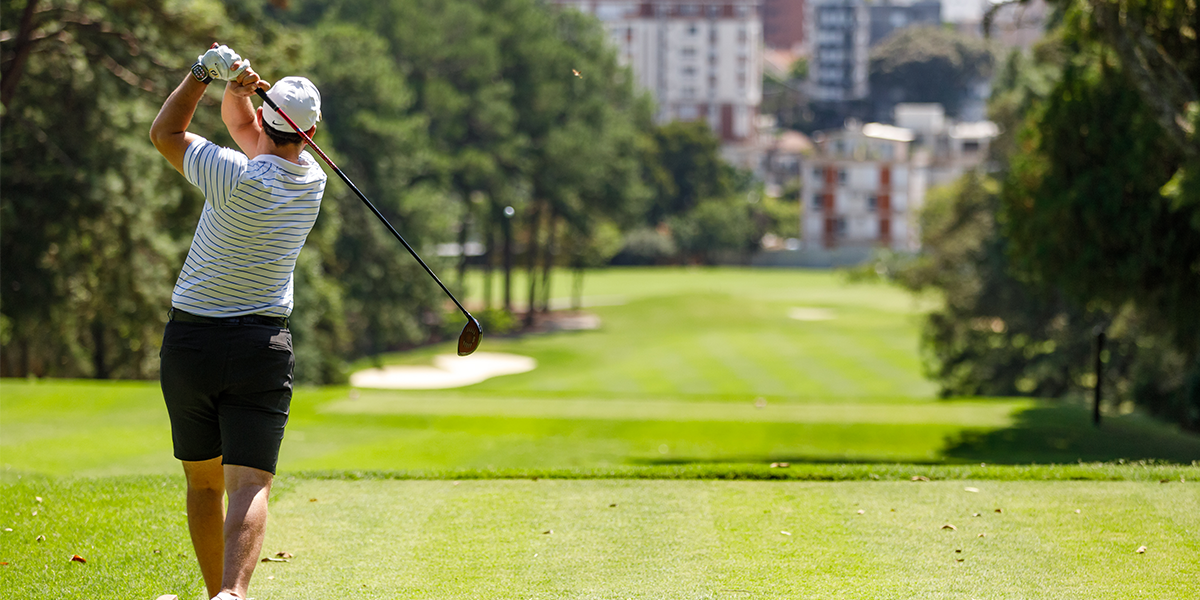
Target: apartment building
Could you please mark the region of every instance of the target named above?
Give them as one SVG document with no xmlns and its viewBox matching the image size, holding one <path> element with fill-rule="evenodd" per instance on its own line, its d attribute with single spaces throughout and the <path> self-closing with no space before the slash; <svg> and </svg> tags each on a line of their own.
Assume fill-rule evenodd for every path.
<svg viewBox="0 0 1200 600">
<path fill-rule="evenodd" d="M 998 127 L 990 121 L 956 122 L 947 118 L 942 105 L 930 103 L 898 104 L 895 110 L 895 126 L 873 123 L 860 125 L 850 120 L 843 129 L 819 132 L 814 139 L 815 151 L 801 166 L 803 214 L 801 228 L 805 248 L 812 249 L 885 247 L 897 250 L 915 250 L 919 248 L 919 232 L 916 227 L 915 213 L 923 206 L 927 189 L 952 183 L 968 171 L 986 169 L 990 145 L 999 132 Z"/>
<path fill-rule="evenodd" d="M 942 24 L 942 2 L 938 0 L 882 0 L 868 6 L 870 25 L 869 45 L 873 46 L 887 38 L 895 31 L 915 26 L 928 25 L 936 26 Z"/>
<path fill-rule="evenodd" d="M 913 211 L 919 207 L 925 193 L 922 173 L 913 169 L 909 159 L 910 145 L 916 137 L 911 130 L 875 123 L 863 125 L 848 123 L 844 129 L 818 133 L 815 139 L 816 155 L 801 168 L 803 213 L 801 228 L 804 247 L 810 249 L 828 249 L 838 247 L 886 247 L 898 250 L 916 249 L 919 243 L 911 224 Z"/>
<path fill-rule="evenodd" d="M 810 74 L 811 94 L 814 100 L 821 102 L 845 102 L 865 99 L 869 92 L 868 82 L 870 21 L 866 3 L 862 0 L 808 0 L 806 17 L 806 38 L 810 47 Z"/>
<path fill-rule="evenodd" d="M 737 143 L 755 139 L 756 119 L 762 96 L 762 64 L 763 30 L 761 16 L 761 0 L 740 0 L 718 3 L 666 1 L 638 2 L 607 0 L 556 0 L 557 4 L 571 7 L 599 18 L 605 25 L 622 61 L 631 67 L 638 85 L 652 93 L 658 105 L 658 122 L 705 120 L 724 142 Z"/>
</svg>

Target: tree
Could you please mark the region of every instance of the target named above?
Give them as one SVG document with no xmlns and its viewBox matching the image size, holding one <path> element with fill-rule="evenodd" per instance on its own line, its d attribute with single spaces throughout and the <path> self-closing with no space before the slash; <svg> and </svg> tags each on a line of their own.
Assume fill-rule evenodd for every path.
<svg viewBox="0 0 1200 600">
<path fill-rule="evenodd" d="M 1088 2 L 1060 1 L 1056 28 L 1028 57 L 1012 55 L 999 71 L 990 110 L 1005 132 L 994 148 L 998 181 L 969 179 L 948 190 L 931 194 L 921 217 L 925 254 L 897 271 L 899 279 L 915 289 L 937 288 L 944 294 L 946 306 L 932 314 L 923 334 L 930 364 L 946 393 L 1026 393 L 1054 396 L 1098 383 L 1089 379 L 1090 339 L 1103 328 L 1110 338 L 1105 382 L 1120 400 L 1132 400 L 1191 429 L 1200 428 L 1200 315 L 1195 308 L 1200 292 L 1200 198 L 1195 185 L 1196 164 L 1186 147 L 1194 134 L 1181 125 L 1182 137 L 1164 132 L 1164 102 L 1147 98 L 1143 78 L 1175 77 L 1190 86 L 1200 62 L 1200 48 L 1179 41 L 1180 28 L 1198 18 L 1192 5 L 1143 2 Z M 1120 33 L 1108 29 L 1113 7 L 1130 28 Z M 1137 41 L 1139 57 L 1114 48 L 1123 42 L 1112 36 Z M 1173 124 L 1188 123 L 1176 109 Z M 1152 64 L 1162 69 L 1155 76 L 1147 73 Z"/>
<path fill-rule="evenodd" d="M 219 32 L 220 12 L 192 12 L 161 1 L 132 4 L 31 1 L 5 4 L 0 16 L 6 24 L 18 23 L 18 32 L 0 43 L 0 68 L 3 72 L 3 123 L 0 134 L 4 174 L 0 187 L 0 255 L 0 286 L 3 290 L 2 371 L 5 376 L 46 375 L 108 377 L 145 377 L 156 372 L 156 351 L 174 280 L 194 226 L 179 217 L 197 212 L 202 199 L 154 150 L 145 137 L 157 108 L 186 72 L 186 63 Z M 220 123 L 217 111 L 206 110 L 196 118 L 199 126 L 215 129 Z"/>
<path fill-rule="evenodd" d="M 993 64 L 993 54 L 988 42 L 971 35 L 939 27 L 922 26 L 901 29 L 880 43 L 871 51 L 870 66 L 870 84 L 875 96 L 884 97 L 892 104 L 900 102 L 929 102 L 942 104 L 949 116 L 958 116 L 962 101 L 968 94 L 972 85 L 991 77 Z"/>
<path fill-rule="evenodd" d="M 1019 154 L 1013 158 L 1002 198 L 1001 215 L 1017 267 L 1029 281 L 1043 285 L 1052 282 L 1075 300 L 1114 316 L 1132 308 L 1149 331 L 1164 337 L 1182 355 L 1188 374 L 1174 388 L 1138 399 L 1190 427 L 1200 427 L 1200 313 L 1195 308 L 1200 292 L 1200 207 L 1192 180 L 1200 164 L 1189 156 L 1190 138 L 1182 140 L 1164 130 L 1160 99 L 1148 100 L 1137 80 L 1145 75 L 1108 37 L 1092 34 L 1105 31 L 1115 3 L 1064 3 L 1063 47 L 1067 57 L 1055 89 L 1029 113 L 1021 133 Z M 1160 31 L 1153 57 L 1165 58 L 1178 68 L 1173 71 L 1193 93 L 1192 74 L 1200 74 L 1200 51 L 1195 44 L 1176 43 L 1177 34 Z M 1136 23 L 1194 22 L 1197 10 L 1131 1 L 1122 5 L 1123 13 Z M 1133 30 L 1129 35 L 1150 37 L 1145 28 Z"/>
</svg>

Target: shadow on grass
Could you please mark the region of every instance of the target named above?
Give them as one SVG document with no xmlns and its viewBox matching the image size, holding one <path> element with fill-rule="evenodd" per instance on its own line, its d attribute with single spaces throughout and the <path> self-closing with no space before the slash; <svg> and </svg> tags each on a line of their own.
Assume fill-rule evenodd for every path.
<svg viewBox="0 0 1200 600">
<path fill-rule="evenodd" d="M 1131 461 L 1147 460 L 1187 464 L 1200 459 L 1200 436 L 1186 433 L 1168 424 L 1138 414 L 1105 416 L 1098 428 L 1092 425 L 1090 412 L 1080 404 L 1066 401 L 1041 403 L 1015 415 L 1015 423 L 1008 428 L 986 431 L 970 430 L 948 439 L 942 453 L 950 462 L 983 462 L 1001 464 L 1100 462 L 1124 460 Z"/>
<path fill-rule="evenodd" d="M 690 459 L 685 457 L 632 459 L 629 464 L 648 466 L 680 466 L 693 464 L 786 462 L 800 464 L 959 464 L 982 463 L 1001 465 L 1044 464 L 1062 464 L 1127 461 L 1189 465 L 1200 460 L 1200 436 L 1185 433 L 1170 425 L 1138 414 L 1105 416 L 1099 428 L 1092 426 L 1090 411 L 1080 404 L 1066 401 L 1047 401 L 1015 414 L 1012 426 L 999 429 L 968 429 L 947 437 L 937 459 L 915 460 L 881 456 L 786 456 L 780 455 L 724 457 L 709 459 Z"/>
</svg>

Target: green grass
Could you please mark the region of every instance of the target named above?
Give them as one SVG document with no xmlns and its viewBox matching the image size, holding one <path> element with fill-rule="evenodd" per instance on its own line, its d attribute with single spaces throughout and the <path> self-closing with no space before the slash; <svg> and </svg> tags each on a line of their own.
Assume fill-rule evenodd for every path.
<svg viewBox="0 0 1200 600">
<path fill-rule="evenodd" d="M 1200 591 L 1200 483 L 986 481 L 813 483 L 809 482 L 598 480 L 335 481 L 283 476 L 276 487 L 265 553 L 294 553 L 291 562 L 260 564 L 251 593 L 260 600 L 439 598 L 851 598 L 1056 599 L 1077 598 L 1195 598 Z M 93 479 L 24 479 L 4 486 L 0 504 L 4 527 L 0 598 L 152 598 L 169 591 L 187 600 L 201 599 L 201 582 L 189 552 L 179 478 L 146 476 Z M 74 553 L 88 559 L 87 564 L 69 562 Z"/>
<path fill-rule="evenodd" d="M 258 600 L 316 598 L 1191 598 L 1200 594 L 1200 438 L 1138 414 L 1108 410 L 1102 427 L 1094 428 L 1081 402 L 1006 398 L 940 400 L 921 373 L 917 340 L 922 305 L 899 290 L 878 284 L 849 284 L 831 273 L 726 269 L 629 269 L 591 274 L 585 294 L 604 323 L 600 331 L 485 338 L 481 350 L 532 355 L 540 367 L 455 391 L 383 391 L 304 387 L 296 391 L 273 502 L 266 552 L 292 551 L 293 562 L 262 564 L 251 591 Z M 202 590 L 187 538 L 179 463 L 171 458 L 169 426 L 156 382 L 2 380 L 0 384 L 0 530 L 0 591 L 0 599 L 150 597 L 169 592 L 194 600 Z M 448 345 L 361 361 L 358 366 L 427 362 Z M 832 321 L 796 321 L 787 315 L 796 306 L 829 309 Z"/>
<path fill-rule="evenodd" d="M 847 284 L 836 274 L 827 272 L 697 268 L 693 269 L 612 269 L 588 274 L 584 299 L 594 298 L 607 305 L 587 309 L 601 317 L 604 326 L 598 331 L 518 338 L 485 336 L 481 351 L 517 352 L 537 358 L 541 367 L 533 372 L 493 379 L 472 387 L 481 392 L 550 392 L 593 395 L 696 397 L 731 399 L 760 396 L 797 399 L 894 401 L 903 398 L 930 398 L 936 387 L 921 375 L 917 349 L 918 304 L 904 291 L 881 284 Z M 449 352 L 449 345 L 387 357 L 359 365 L 424 362 L 435 352 Z M 797 321 L 787 316 L 794 307 L 826 308 L 836 317 L 830 321 Z M 560 272 L 555 296 L 566 299 L 569 277 Z M 473 296 L 479 298 L 477 277 L 467 285 Z M 519 279 L 514 289 L 526 289 Z"/>
</svg>

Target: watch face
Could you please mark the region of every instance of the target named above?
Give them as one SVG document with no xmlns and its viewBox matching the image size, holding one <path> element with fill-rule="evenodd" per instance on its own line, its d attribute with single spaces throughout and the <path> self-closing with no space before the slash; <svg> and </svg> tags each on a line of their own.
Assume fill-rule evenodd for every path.
<svg viewBox="0 0 1200 600">
<path fill-rule="evenodd" d="M 192 66 L 191 70 L 194 77 L 199 81 L 203 83 L 209 83 L 211 80 L 207 71 L 200 63 L 197 63 Z"/>
</svg>

